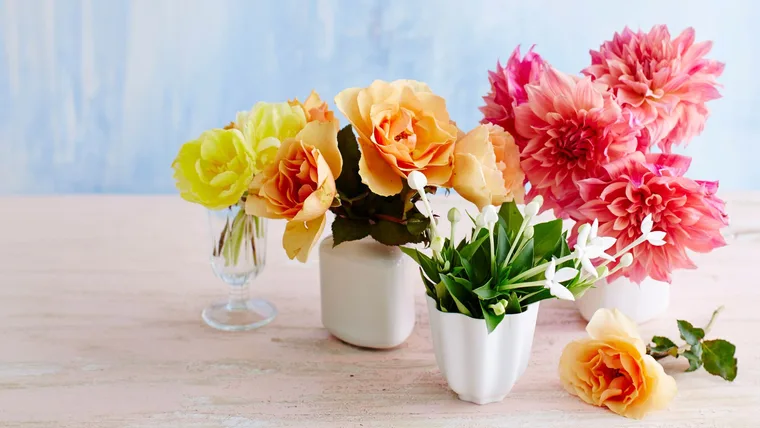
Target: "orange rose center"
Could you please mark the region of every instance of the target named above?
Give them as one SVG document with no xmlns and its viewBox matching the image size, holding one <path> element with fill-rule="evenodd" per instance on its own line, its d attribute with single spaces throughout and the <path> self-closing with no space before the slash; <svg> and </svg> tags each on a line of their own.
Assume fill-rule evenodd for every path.
<svg viewBox="0 0 760 428">
<path fill-rule="evenodd" d="M 640 366 L 631 356 L 609 348 L 599 350 L 589 363 L 590 369 L 589 383 L 592 388 L 592 394 L 602 403 L 609 400 L 621 402 L 627 404 L 636 399 L 638 395 L 638 390 L 642 382 Z"/>
<path fill-rule="evenodd" d="M 301 209 L 305 200 L 318 188 L 317 164 L 313 147 L 302 143 L 292 145 L 287 157 L 279 164 L 279 172 L 275 179 L 275 183 L 278 190 L 276 194 L 277 199 L 271 201 L 282 209 L 282 215 L 288 218 L 294 217 Z"/>
</svg>

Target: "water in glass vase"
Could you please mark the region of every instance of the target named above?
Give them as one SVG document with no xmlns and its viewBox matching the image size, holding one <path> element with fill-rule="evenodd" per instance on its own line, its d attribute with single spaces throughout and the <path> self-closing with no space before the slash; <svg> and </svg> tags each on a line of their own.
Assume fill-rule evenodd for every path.
<svg viewBox="0 0 760 428">
<path fill-rule="evenodd" d="M 269 301 L 249 297 L 248 283 L 263 270 L 266 259 L 266 220 L 246 214 L 242 206 L 237 205 L 223 210 L 209 210 L 209 224 L 211 243 L 211 266 L 216 275 L 230 287 L 228 299 L 214 304 L 205 309 L 202 314 L 204 320 L 209 326 L 226 331 L 238 331 L 254 329 L 262 326 L 273 320 L 277 313 L 276 309 Z"/>
</svg>

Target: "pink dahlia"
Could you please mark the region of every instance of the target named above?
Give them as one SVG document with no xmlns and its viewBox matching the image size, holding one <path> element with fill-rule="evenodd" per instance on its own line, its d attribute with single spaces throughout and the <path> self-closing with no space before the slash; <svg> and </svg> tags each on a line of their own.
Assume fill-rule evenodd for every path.
<svg viewBox="0 0 760 428">
<path fill-rule="evenodd" d="M 491 87 L 489 94 L 483 97 L 486 105 L 479 109 L 484 115 L 481 124 L 489 123 L 501 126 L 503 128 L 517 139 L 515 132 L 515 119 L 514 108 L 528 100 L 525 84 L 537 82 L 540 76 L 546 67 L 545 61 L 530 48 L 522 60 L 519 44 L 515 49 L 504 67 L 497 61 L 496 71 L 489 71 L 489 80 Z"/>
<path fill-rule="evenodd" d="M 653 27 L 647 34 L 641 31 L 635 33 L 626 27 L 621 34 L 616 33 L 611 41 L 604 42 L 598 51 L 590 51 L 592 64 L 582 72 L 611 87 L 619 104 L 633 112 L 634 116 L 645 128 L 642 137 L 644 144 L 658 144 L 663 151 L 670 152 L 674 144 L 686 144 L 702 131 L 709 112 L 706 106 L 706 102 L 720 97 L 715 79 L 723 73 L 724 63 L 703 58 L 711 50 L 712 41 L 694 43 L 695 31 L 690 27 L 673 40 L 665 24 Z"/>
<path fill-rule="evenodd" d="M 517 134 L 526 141 L 521 150 L 521 165 L 531 186 L 528 199 L 540 194 L 545 200 L 544 209 L 553 208 L 558 216 L 567 216 L 578 203 L 577 181 L 597 176 L 602 166 L 635 151 L 640 129 L 631 125 L 630 117 L 626 116 L 605 85 L 592 82 L 589 77 L 582 78 L 567 75 L 549 67 L 536 84 L 525 85 L 529 100 L 515 108 Z"/>
<path fill-rule="evenodd" d="M 598 234 L 617 238 L 616 251 L 620 251 L 639 237 L 641 221 L 650 213 L 654 223 L 653 230 L 664 231 L 666 244 L 662 246 L 655 246 L 646 242 L 633 249 L 634 262 L 630 267 L 613 275 L 611 279 L 623 275 L 638 283 L 648 276 L 656 280 L 670 282 L 672 270 L 682 268 L 692 269 L 696 267 L 688 255 L 686 249 L 704 253 L 726 244 L 719 230 L 728 224 L 723 201 L 716 197 L 718 183 L 693 180 L 683 176 L 692 160 L 684 156 L 672 154 L 645 154 L 638 152 L 604 166 L 604 174 L 599 178 L 590 178 L 579 183 L 581 199 L 585 202 L 578 209 L 580 222 L 599 221 Z"/>
</svg>

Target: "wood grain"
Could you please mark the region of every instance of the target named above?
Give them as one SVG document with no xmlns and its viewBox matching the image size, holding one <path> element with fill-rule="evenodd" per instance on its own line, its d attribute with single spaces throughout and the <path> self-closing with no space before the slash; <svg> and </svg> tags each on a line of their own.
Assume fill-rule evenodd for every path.
<svg viewBox="0 0 760 428">
<path fill-rule="evenodd" d="M 440 376 L 434 360 L 421 284 L 418 288 L 417 323 L 412 337 L 403 345 L 391 351 L 367 351 L 341 343 L 320 327 L 317 258 L 304 265 L 286 260 L 279 243 L 284 224 L 270 222 L 269 265 L 252 286 L 253 293 L 271 299 L 281 311 L 276 321 L 257 332 L 223 333 L 204 326 L 199 315 L 205 305 L 227 292 L 209 269 L 205 211 L 171 196 L 0 197 L 0 427 L 55 427 L 204 428 L 389 426 L 406 427 L 562 427 L 566 426 L 733 427 L 757 426 L 760 415 L 760 288 L 752 269 L 760 252 L 760 193 L 730 194 L 731 245 L 707 255 L 696 256 L 700 269 L 676 274 L 671 310 L 665 317 L 642 326 L 642 335 L 676 334 L 676 317 L 704 323 L 718 304 L 727 305 L 713 332 L 736 343 L 740 374 L 733 385 L 701 372 L 684 374 L 685 361 L 668 361 L 665 368 L 677 379 L 680 391 L 668 410 L 651 414 L 644 422 L 631 421 L 586 404 L 563 392 L 555 369 L 564 344 L 583 335 L 584 323 L 571 303 L 555 301 L 542 303 L 530 366 L 511 394 L 502 403 L 480 406 L 458 401 Z M 437 200 L 438 207 L 457 202 Z"/>
</svg>

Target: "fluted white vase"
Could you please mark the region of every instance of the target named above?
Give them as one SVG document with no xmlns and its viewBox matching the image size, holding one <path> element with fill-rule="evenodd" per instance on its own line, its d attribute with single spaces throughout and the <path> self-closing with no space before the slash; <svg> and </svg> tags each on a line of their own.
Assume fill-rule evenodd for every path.
<svg viewBox="0 0 760 428">
<path fill-rule="evenodd" d="M 415 324 L 415 301 L 413 287 L 418 284 L 410 279 L 411 261 L 398 248 L 381 244 L 370 238 L 342 243 L 333 248 L 333 239 L 330 235 L 320 243 L 320 267 L 321 317 L 323 325 L 332 335 L 345 342 L 362 347 L 381 349 L 391 348 L 401 345 L 411 334 Z"/>
<path fill-rule="evenodd" d="M 507 315 L 492 333 L 488 334 L 485 320 L 472 318 L 458 313 L 447 313 L 439 311 L 433 298 L 426 296 L 427 304 L 436 360 L 439 368 L 448 385 L 462 400 L 479 404 L 485 404 L 502 401 L 525 371 L 529 362 L 537 318 L 539 303 L 532 304 L 521 314 Z"/>
<path fill-rule="evenodd" d="M 584 319 L 589 320 L 598 309 L 603 308 L 611 309 L 615 308 L 619 310 L 638 324 L 657 318 L 666 312 L 669 305 L 670 295 L 670 284 L 647 278 L 639 285 L 625 278 L 621 277 L 609 282 L 602 280 L 598 281 L 593 288 L 588 289 L 582 297 L 576 299 L 576 305 Z"/>
</svg>

